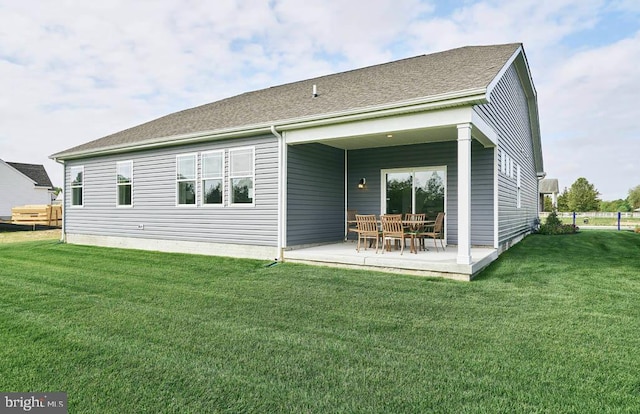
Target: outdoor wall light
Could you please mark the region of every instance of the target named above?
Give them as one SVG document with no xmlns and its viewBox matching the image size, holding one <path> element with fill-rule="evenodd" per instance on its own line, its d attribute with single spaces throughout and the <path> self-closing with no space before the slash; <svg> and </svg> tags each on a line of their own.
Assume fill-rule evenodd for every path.
<svg viewBox="0 0 640 414">
<path fill-rule="evenodd" d="M 365 188 L 366 182 L 366 178 L 362 178 L 359 180 L 358 187 L 360 189 L 361 189 Z"/>
</svg>

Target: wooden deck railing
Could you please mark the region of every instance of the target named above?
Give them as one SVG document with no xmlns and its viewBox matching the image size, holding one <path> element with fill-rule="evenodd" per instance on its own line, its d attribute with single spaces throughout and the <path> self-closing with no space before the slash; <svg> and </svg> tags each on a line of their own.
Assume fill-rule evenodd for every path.
<svg viewBox="0 0 640 414">
<path fill-rule="evenodd" d="M 12 224 L 31 225 L 39 225 L 57 227 L 62 227 L 62 205 L 26 205 L 12 208 Z"/>
</svg>

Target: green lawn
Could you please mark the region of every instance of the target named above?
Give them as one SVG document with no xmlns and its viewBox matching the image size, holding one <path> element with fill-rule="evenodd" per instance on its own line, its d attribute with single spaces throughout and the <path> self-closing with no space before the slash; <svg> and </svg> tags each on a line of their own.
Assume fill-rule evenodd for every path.
<svg viewBox="0 0 640 414">
<path fill-rule="evenodd" d="M 507 252 L 472 283 L 288 264 L 266 267 L 266 262 L 74 246 L 45 241 L 0 245 L 0 391 L 67 391 L 71 413 L 347 412 L 555 413 L 636 412 L 640 409 L 640 235 L 629 232 L 585 231 L 571 236 L 530 236 Z"/>
</svg>

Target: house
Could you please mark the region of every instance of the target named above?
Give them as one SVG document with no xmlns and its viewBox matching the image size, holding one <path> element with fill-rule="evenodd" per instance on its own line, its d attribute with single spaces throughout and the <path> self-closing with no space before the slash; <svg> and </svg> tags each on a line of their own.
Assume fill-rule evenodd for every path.
<svg viewBox="0 0 640 414">
<path fill-rule="evenodd" d="M 0 195 L 0 219 L 7 219 L 11 217 L 11 210 L 13 207 L 32 204 L 50 204 L 52 199 L 53 190 L 53 186 L 49 177 L 43 165 L 6 162 L 0 159 Z"/>
<path fill-rule="evenodd" d="M 559 192 L 559 186 L 558 179 L 546 178 L 540 180 L 539 184 L 540 204 L 540 212 L 544 211 L 544 199 L 545 195 L 551 195 L 552 199 L 552 205 L 553 209 L 557 209 L 557 200 Z"/>
<path fill-rule="evenodd" d="M 171 114 L 52 155 L 55 160 L 65 165 L 64 238 L 72 243 L 286 260 L 290 250 L 337 242 L 345 237 L 347 208 L 374 215 L 389 212 L 446 212 L 445 243 L 456 248 L 454 263 L 462 273 L 477 273 L 471 247 L 480 246 L 491 249 L 493 258 L 530 232 L 538 215 L 538 178 L 544 176 L 536 93 L 522 44 L 464 47 L 254 91 Z"/>
</svg>

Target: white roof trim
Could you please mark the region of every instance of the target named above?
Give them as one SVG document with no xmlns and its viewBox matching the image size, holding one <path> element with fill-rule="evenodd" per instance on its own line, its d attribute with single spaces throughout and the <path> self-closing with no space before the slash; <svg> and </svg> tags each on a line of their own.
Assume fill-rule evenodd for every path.
<svg viewBox="0 0 640 414">
<path fill-rule="evenodd" d="M 206 131 L 151 139 L 134 143 L 127 143 L 90 150 L 83 150 L 75 152 L 62 152 L 49 156 L 55 161 L 93 156 L 121 153 L 133 151 L 224 139 L 245 137 L 253 135 L 270 133 L 272 125 L 277 127 L 279 131 L 284 131 L 343 122 L 368 119 L 392 115 L 437 109 L 451 106 L 472 105 L 486 102 L 486 92 L 484 88 L 454 92 L 387 104 L 356 109 L 352 110 L 277 121 L 261 124 L 244 126 L 220 130 Z"/>
</svg>

